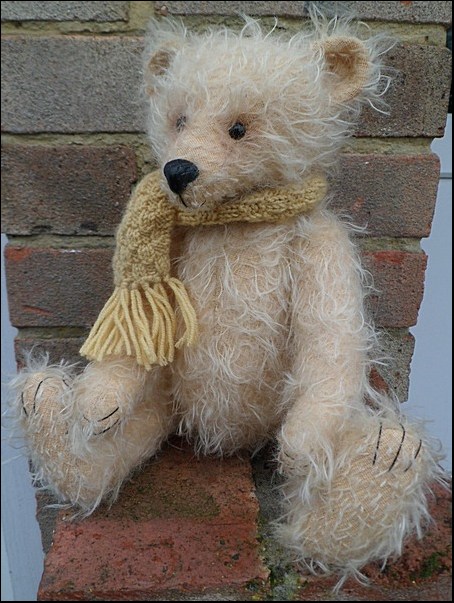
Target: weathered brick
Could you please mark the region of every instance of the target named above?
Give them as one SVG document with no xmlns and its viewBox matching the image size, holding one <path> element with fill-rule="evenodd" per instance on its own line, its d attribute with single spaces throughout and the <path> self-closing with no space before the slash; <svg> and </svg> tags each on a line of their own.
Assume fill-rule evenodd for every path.
<svg viewBox="0 0 454 603">
<path fill-rule="evenodd" d="M 426 1 L 381 1 L 377 2 L 365 1 L 354 1 L 320 1 L 313 3 L 320 6 L 320 8 L 330 14 L 353 12 L 356 17 L 366 20 L 391 21 L 418 23 L 440 23 L 449 24 L 452 20 L 452 2 L 448 1 L 436 1 L 432 0 Z"/>
<path fill-rule="evenodd" d="M 370 2 L 364 1 L 320 1 L 315 3 L 298 1 L 281 2 L 277 1 L 245 2 L 227 1 L 170 1 L 166 2 L 155 2 L 156 10 L 164 14 L 191 15 L 235 15 L 239 12 L 254 15 L 299 16 L 307 15 L 310 4 L 316 4 L 328 15 L 352 13 L 358 18 L 370 20 L 412 22 L 421 23 L 450 23 L 452 18 L 452 2 L 440 1 L 399 2 L 391 1 Z"/>
<path fill-rule="evenodd" d="M 171 600 L 192 599 L 199 594 L 216 599 L 224 594 L 230 600 L 250 600 L 254 593 L 247 589 L 249 584 L 264 584 L 269 574 L 260 559 L 257 532 L 258 504 L 255 495 L 249 461 L 235 458 L 221 460 L 210 458 L 196 458 L 191 450 L 176 439 L 165 449 L 156 462 L 149 463 L 124 489 L 115 505 L 109 510 L 103 508 L 81 522 L 73 523 L 58 519 L 53 545 L 45 561 L 45 568 L 37 600 Z"/>
<path fill-rule="evenodd" d="M 377 251 L 364 251 L 362 255 L 365 268 L 371 272 L 375 292 L 369 296 L 368 302 L 377 325 L 387 327 L 401 328 L 415 325 L 423 295 L 424 285 L 424 277 L 427 260 L 427 256 L 423 253 L 418 253 L 389 249 Z"/>
<path fill-rule="evenodd" d="M 451 77 L 451 52 L 446 48 L 408 44 L 396 46 L 386 54 L 385 63 L 395 70 L 391 86 L 385 98 L 389 106 L 389 116 L 368 108 L 364 110 L 356 135 L 363 136 L 392 137 L 398 136 L 405 137 L 443 137 L 448 107 Z"/>
<path fill-rule="evenodd" d="M 2 129 L 11 133 L 42 132 L 145 131 L 144 109 L 139 101 L 141 53 L 143 42 L 140 38 L 126 37 L 75 36 L 62 38 L 5 36 L 2 42 Z M 389 94 L 390 116 L 384 116 L 370 109 L 366 110 L 358 130 L 360 136 L 441 136 L 445 125 L 450 83 L 450 53 L 448 49 L 431 46 L 401 45 L 390 51 L 388 61 L 399 73 Z"/>
<path fill-rule="evenodd" d="M 367 228 L 367 233 L 372 236 L 407 237 L 429 237 L 437 193 L 440 167 L 439 158 L 435 155 L 382 155 L 344 154 L 341 158 L 340 169 L 332 186 L 335 195 L 332 206 L 335 210 L 348 214 L 354 224 Z"/>
<path fill-rule="evenodd" d="M 82 2 L 78 1 L 61 1 L 52 0 L 48 1 L 2 1 L 1 6 L 1 21 L 28 21 L 32 20 L 41 21 L 70 21 L 74 20 L 85 21 L 107 21 L 126 20 L 128 12 L 128 2 L 124 1 L 86 1 Z"/>
<path fill-rule="evenodd" d="M 307 2 L 299 1 L 244 1 L 181 1 L 155 2 L 155 8 L 157 12 L 165 15 L 169 14 L 182 15 L 236 15 L 243 13 L 251 15 L 302 16 L 304 15 L 304 6 Z"/>
<path fill-rule="evenodd" d="M 49 147 L 17 145 L 4 145 L 2 155 L 2 231 L 12 234 L 52 233 L 57 234 L 89 234 L 112 235 L 119 222 L 136 176 L 133 150 L 123 147 L 94 147 L 68 146 Z M 429 235 L 438 185 L 439 161 L 436 155 L 375 155 L 347 154 L 342 157 L 338 179 L 332 184 L 335 192 L 333 208 L 349 215 L 355 224 L 366 227 L 371 236 L 421 237 Z"/>
<path fill-rule="evenodd" d="M 384 363 L 376 366 L 376 370 L 386 384 L 388 391 L 393 391 L 399 401 L 404 403 L 408 398 L 411 359 L 413 355 L 415 342 L 412 334 L 405 330 L 384 330 L 380 335 L 380 342 L 379 349 L 375 352 Z"/>
<path fill-rule="evenodd" d="M 34 357 L 38 357 L 48 353 L 49 362 L 58 364 L 62 360 L 70 364 L 79 363 L 81 367 L 87 363 L 86 359 L 79 356 L 79 351 L 86 337 L 50 337 L 34 336 L 30 333 L 23 337 L 20 333 L 14 342 L 15 354 L 18 365 L 21 369 L 25 364 L 25 354 L 31 351 Z"/>
<path fill-rule="evenodd" d="M 2 231 L 11 234 L 55 233 L 60 234 L 112 234 L 121 219 L 122 212 L 130 194 L 131 188 L 137 177 L 134 151 L 124 146 L 95 147 L 83 146 L 58 146 L 46 147 L 35 145 L 5 145 L 2 149 L 2 178 L 1 193 Z"/>
<path fill-rule="evenodd" d="M 19 133 L 30 132 L 83 132 L 144 131 L 145 122 L 139 100 L 140 96 L 142 39 L 134 37 L 73 36 L 69 37 L 28 37 L 5 36 L 2 42 L 2 130 Z"/>
<path fill-rule="evenodd" d="M 11 321 L 15 326 L 48 326 L 52 327 L 73 326 L 81 326 L 90 327 L 94 322 L 98 313 L 107 299 L 112 289 L 112 272 L 111 268 L 112 248 L 82 249 L 78 247 L 62 249 L 31 247 L 8 245 L 5 252 L 9 306 Z"/>
<path fill-rule="evenodd" d="M 30 247 L 13 243 L 8 245 L 5 252 L 10 314 L 12 324 L 17 327 L 91 326 L 112 290 L 111 248 L 84 248 L 78 247 L 62 249 L 56 248 Z M 415 325 L 422 297 L 426 254 L 391 249 L 382 251 L 363 251 L 364 265 L 372 274 L 377 292 L 370 296 L 369 303 L 378 325 L 397 328 Z"/>
</svg>

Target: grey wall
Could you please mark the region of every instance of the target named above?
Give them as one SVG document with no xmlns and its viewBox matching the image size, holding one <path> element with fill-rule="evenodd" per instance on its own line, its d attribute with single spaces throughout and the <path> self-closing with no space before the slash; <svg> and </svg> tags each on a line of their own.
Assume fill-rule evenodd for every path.
<svg viewBox="0 0 454 603">
<path fill-rule="evenodd" d="M 2 437 L 1 450 L 2 460 L 1 483 L 1 509 L 2 552 L 1 563 L 2 570 L 1 593 L 1 601 L 35 601 L 43 566 L 43 557 L 39 527 L 35 518 L 36 502 L 30 479 L 27 461 L 22 452 L 19 441 L 10 439 L 7 415 L 7 401 L 10 394 L 6 383 L 16 371 L 13 347 L 13 341 L 16 330 L 11 326 L 9 321 L 5 282 L 3 252 L 6 237 L 1 235 L 2 258 L 1 263 L 1 321 L 2 325 L 1 342 Z"/>
</svg>

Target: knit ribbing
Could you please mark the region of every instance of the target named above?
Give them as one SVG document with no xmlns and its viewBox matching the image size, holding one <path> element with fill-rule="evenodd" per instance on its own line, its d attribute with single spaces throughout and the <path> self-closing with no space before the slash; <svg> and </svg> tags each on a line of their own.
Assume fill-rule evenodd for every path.
<svg viewBox="0 0 454 603">
<path fill-rule="evenodd" d="M 229 202 L 212 210 L 192 212 L 179 210 L 170 204 L 160 185 L 161 176 L 158 170 L 145 177 L 138 186 L 131 199 L 117 232 L 115 253 L 113 262 L 115 289 L 99 316 L 80 352 L 89 359 L 100 361 L 108 355 L 126 355 L 135 357 L 138 363 L 149 370 L 153 364 L 165 365 L 173 360 L 175 348 L 193 344 L 197 338 L 197 318 L 184 285 L 178 279 L 170 277 L 170 247 L 174 225 L 195 226 L 223 224 L 235 222 L 263 222 L 276 223 L 310 211 L 326 195 L 326 181 L 318 175 L 307 179 L 302 188 L 265 189 L 254 192 L 235 202 Z M 176 321 L 175 313 L 168 295 L 171 291 L 186 328 L 183 336 L 175 343 Z"/>
</svg>

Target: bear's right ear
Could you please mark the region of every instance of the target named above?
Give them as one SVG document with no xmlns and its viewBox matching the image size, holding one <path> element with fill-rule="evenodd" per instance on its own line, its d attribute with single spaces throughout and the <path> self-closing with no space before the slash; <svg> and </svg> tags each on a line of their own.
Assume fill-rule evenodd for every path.
<svg viewBox="0 0 454 603">
<path fill-rule="evenodd" d="M 175 52 L 173 49 L 159 49 L 149 58 L 146 68 L 150 76 L 158 76 L 163 75 L 171 63 Z"/>
<path fill-rule="evenodd" d="M 153 94 L 157 80 L 164 74 L 170 66 L 176 53 L 183 45 L 186 35 L 186 30 L 182 24 L 168 20 L 163 21 L 165 22 L 152 23 L 149 30 L 148 43 L 144 57 L 144 76 L 147 94 Z"/>
</svg>

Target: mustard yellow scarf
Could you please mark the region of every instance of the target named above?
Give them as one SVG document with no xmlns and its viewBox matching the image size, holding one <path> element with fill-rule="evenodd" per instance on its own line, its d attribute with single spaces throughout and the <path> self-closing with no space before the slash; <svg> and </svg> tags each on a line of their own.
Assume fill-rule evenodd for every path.
<svg viewBox="0 0 454 603">
<path fill-rule="evenodd" d="M 254 222 L 277 223 L 310 211 L 326 195 L 326 181 L 320 176 L 309 177 L 300 190 L 290 188 L 257 190 L 236 202 L 228 202 L 212 210 L 192 212 L 174 207 L 161 189 L 159 170 L 148 175 L 140 182 L 130 200 L 116 236 L 116 249 L 113 262 L 115 289 L 100 314 L 80 352 L 84 357 L 99 361 L 110 355 L 126 355 L 135 357 L 137 362 L 148 370 L 155 364 L 165 365 L 173 361 L 175 348 L 193 344 L 197 338 L 197 318 L 184 284 L 170 275 L 170 248 L 173 229 L 176 225 L 191 226 L 215 225 L 233 222 Z M 175 342 L 176 318 L 173 304 L 178 308 L 185 326 L 185 331 L 180 339 Z"/>
</svg>

